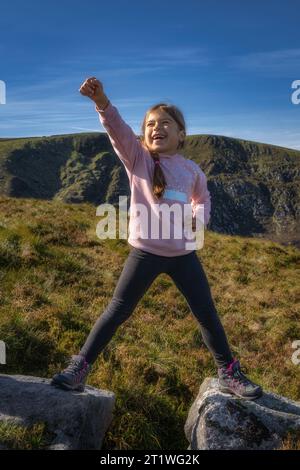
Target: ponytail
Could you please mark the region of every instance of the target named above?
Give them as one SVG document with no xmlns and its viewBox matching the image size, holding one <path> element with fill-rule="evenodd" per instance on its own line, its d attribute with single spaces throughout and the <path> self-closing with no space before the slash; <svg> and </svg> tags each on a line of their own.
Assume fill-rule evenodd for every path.
<svg viewBox="0 0 300 470">
<path fill-rule="evenodd" d="M 160 163 L 159 154 L 155 152 L 151 151 L 150 152 L 151 156 L 154 162 L 154 169 L 152 185 L 153 191 L 154 196 L 159 199 L 163 196 L 165 189 L 167 185 L 165 177 L 160 165 Z"/>
</svg>

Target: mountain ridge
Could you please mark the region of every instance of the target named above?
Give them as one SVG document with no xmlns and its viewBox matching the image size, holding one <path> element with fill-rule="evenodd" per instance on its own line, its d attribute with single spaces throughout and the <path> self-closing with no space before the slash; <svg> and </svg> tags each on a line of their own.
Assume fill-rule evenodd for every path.
<svg viewBox="0 0 300 470">
<path fill-rule="evenodd" d="M 212 199 L 211 219 L 208 228 L 220 233 L 264 237 L 283 243 L 300 244 L 300 151 L 283 147 L 242 139 L 211 134 L 187 135 L 184 149 L 180 153 L 198 163 L 206 175 Z M 96 205 L 103 203 L 117 204 L 119 195 L 130 195 L 129 181 L 122 163 L 116 155 L 106 132 L 90 132 L 84 133 L 53 135 L 44 137 L 0 139 L 0 195 L 15 197 L 31 197 L 41 199 L 56 199 L 73 203 L 90 202 Z"/>
</svg>

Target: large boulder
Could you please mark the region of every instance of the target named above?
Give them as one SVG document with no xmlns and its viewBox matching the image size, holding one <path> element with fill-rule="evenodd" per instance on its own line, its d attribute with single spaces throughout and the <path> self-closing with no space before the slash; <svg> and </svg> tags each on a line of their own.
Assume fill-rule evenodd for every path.
<svg viewBox="0 0 300 470">
<path fill-rule="evenodd" d="M 111 391 L 101 390 L 86 385 L 84 392 L 75 392 L 67 391 L 51 386 L 49 379 L 30 376 L 0 374 L 0 428 L 8 425 L 25 427 L 30 429 L 37 423 L 43 423 L 50 441 L 45 448 L 52 449 L 72 450 L 77 449 L 101 449 L 104 435 L 112 420 L 112 415 L 116 396 Z M 0 449 L 11 447 L 0 441 Z"/>
<path fill-rule="evenodd" d="M 206 378 L 201 386 L 198 395 L 190 409 L 185 426 L 185 435 L 190 443 L 189 450 L 199 449 L 204 450 L 216 449 L 227 450 L 240 450 L 257 449 L 264 450 L 280 448 L 284 439 L 289 432 L 300 434 L 300 402 L 296 402 L 275 394 L 265 392 L 262 397 L 254 401 L 241 399 L 232 395 L 223 393 L 219 390 L 217 378 Z"/>
</svg>

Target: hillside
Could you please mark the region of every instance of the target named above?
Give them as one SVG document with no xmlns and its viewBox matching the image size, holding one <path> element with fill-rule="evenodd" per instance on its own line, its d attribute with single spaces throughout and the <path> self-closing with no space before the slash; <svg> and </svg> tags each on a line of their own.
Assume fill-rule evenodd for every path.
<svg viewBox="0 0 300 470">
<path fill-rule="evenodd" d="M 208 185 L 212 198 L 212 214 L 209 229 L 219 233 L 270 238 L 284 244 L 293 243 L 300 246 L 300 151 L 245 140 L 213 135 L 192 135 L 187 137 L 186 144 L 182 154 L 198 163 L 208 176 Z M 119 195 L 130 195 L 127 176 L 123 166 L 114 152 L 106 133 L 90 133 L 31 138 L 0 139 L 0 195 L 14 197 L 60 200 L 69 203 L 89 202 L 95 205 L 105 202 L 117 204 Z"/>
<path fill-rule="evenodd" d="M 1 220 L 0 229 L 0 337 L 7 344 L 7 365 L 0 365 L 0 373 L 35 375 L 49 378 L 64 366 L 66 359 L 79 350 L 94 323 L 109 302 L 129 250 L 126 240 L 99 240 L 96 235 L 97 218 L 94 205 L 90 203 L 74 204 L 30 198 L 12 198 L 1 196 L 0 201 Z M 138 305 L 133 314 L 117 331 L 96 362 L 88 381 L 90 385 L 112 391 L 116 394 L 115 417 L 105 439 L 105 449 L 185 449 L 188 444 L 183 431 L 188 411 L 205 377 L 216 376 L 216 369 L 211 356 L 204 344 L 197 324 L 184 298 L 167 275 L 163 274 L 156 279 Z M 220 234 L 208 230 L 205 234 L 204 248 L 197 253 L 205 269 L 216 305 L 234 354 L 239 357 L 250 378 L 260 383 L 265 389 L 300 401 L 299 365 L 292 363 L 293 342 L 300 339 L 299 302 L 299 250 L 292 246 L 285 246 L 266 240 Z M 10 439 L 15 446 L 26 445 L 14 435 Z M 0 429 L 0 441 L 5 431 Z"/>
</svg>

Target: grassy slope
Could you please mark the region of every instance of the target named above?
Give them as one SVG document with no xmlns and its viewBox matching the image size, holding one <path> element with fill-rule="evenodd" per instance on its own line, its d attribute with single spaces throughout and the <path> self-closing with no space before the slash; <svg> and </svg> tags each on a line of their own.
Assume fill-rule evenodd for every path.
<svg viewBox="0 0 300 470">
<path fill-rule="evenodd" d="M 95 231 L 98 219 L 95 215 L 95 207 L 89 204 L 72 205 L 59 202 L 0 197 L 0 338 L 7 343 L 7 366 L 0 366 L 3 373 L 36 375 L 50 377 L 63 367 L 69 355 L 78 352 L 94 322 L 108 304 L 130 248 L 125 240 L 98 240 Z M 203 344 L 198 326 L 184 298 L 167 275 L 163 274 L 156 279 L 131 316 L 117 331 L 96 362 L 88 383 L 96 387 L 113 391 L 116 395 L 116 408 L 113 422 L 105 437 L 104 449 L 186 449 L 188 444 L 183 431 L 188 411 L 198 392 L 200 384 L 206 376 L 216 376 L 216 369 L 211 355 Z M 216 305 L 234 352 L 249 371 L 249 376 L 269 390 L 297 400 L 300 400 L 299 367 L 292 363 L 292 342 L 300 338 L 299 313 L 299 272 L 295 269 L 299 259 L 299 250 L 291 246 L 284 247 L 270 241 L 234 236 L 226 236 L 206 231 L 204 250 L 197 251 L 205 269 Z"/>
</svg>

